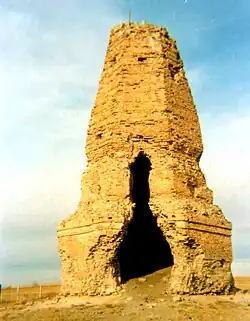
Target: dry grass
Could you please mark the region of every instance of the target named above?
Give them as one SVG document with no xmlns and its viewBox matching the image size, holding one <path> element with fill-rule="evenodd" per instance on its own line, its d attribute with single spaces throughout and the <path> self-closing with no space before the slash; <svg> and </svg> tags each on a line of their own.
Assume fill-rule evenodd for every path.
<svg viewBox="0 0 250 321">
<path fill-rule="evenodd" d="M 2 302 L 23 302 L 27 301 L 40 299 L 45 298 L 52 298 L 60 293 L 60 284 L 42 284 L 40 289 L 40 285 L 20 286 L 19 290 L 18 292 L 18 287 L 10 287 L 2 289 Z M 236 288 L 250 291 L 250 277 L 246 276 L 235 276 L 235 284 Z"/>
<path fill-rule="evenodd" d="M 28 286 L 13 287 L 3 288 L 2 291 L 2 302 L 23 302 L 27 301 L 40 299 L 45 298 L 51 298 L 59 294 L 60 290 L 60 285 L 58 284 L 42 284 L 40 289 L 40 285 Z"/>
<path fill-rule="evenodd" d="M 249 291 L 248 293 L 238 292 L 234 295 L 226 296 L 178 296 L 173 297 L 163 292 L 164 285 L 161 281 L 161 275 L 154 274 L 143 282 L 136 280 L 128 282 L 127 286 L 121 294 L 117 296 L 101 297 L 80 297 L 58 298 L 47 300 L 30 301 L 25 304 L 17 303 L 2 304 L 0 307 L 0 320 L 6 320 L 17 321 L 21 320 L 28 321 L 59 320 L 57 321 L 92 320 L 99 320 L 118 321 L 122 320 L 131 321 L 135 320 L 140 321 L 151 320 L 174 321 L 186 321 L 195 320 L 204 321 L 219 320 L 234 321 L 239 320 L 246 321 L 250 321 L 250 281 L 250 277 L 235 277 L 235 281 L 236 287 Z M 20 287 L 20 295 L 37 298 L 39 287 Z M 49 294 L 54 295 L 59 293 L 60 285 L 48 284 L 42 286 L 43 297 Z M 6 296 L 10 289 L 4 289 Z M 16 288 L 11 288 L 14 293 Z"/>
<path fill-rule="evenodd" d="M 237 288 L 250 291 L 250 277 L 248 276 L 238 276 L 236 277 L 235 278 L 235 285 Z"/>
</svg>

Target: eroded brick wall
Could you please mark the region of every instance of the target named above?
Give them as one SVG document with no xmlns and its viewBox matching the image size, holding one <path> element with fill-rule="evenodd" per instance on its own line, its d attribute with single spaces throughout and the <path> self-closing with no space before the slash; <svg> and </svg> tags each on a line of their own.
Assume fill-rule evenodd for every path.
<svg viewBox="0 0 250 321">
<path fill-rule="evenodd" d="M 130 23 L 119 25 L 112 29 L 100 83 L 89 125 L 86 145 L 87 167 L 82 179 L 82 196 L 75 214 L 63 221 L 58 227 L 59 249 L 62 262 L 62 288 L 64 293 L 105 294 L 115 291 L 120 280 L 119 273 L 119 263 L 116 256 L 117 250 L 124 237 L 126 229 L 133 216 L 133 205 L 130 196 L 130 187 L 131 175 L 129 166 L 142 150 L 149 159 L 152 165 L 149 177 L 150 198 L 149 208 L 170 245 L 174 259 L 170 282 L 170 290 L 176 292 L 190 293 L 227 292 L 233 285 L 231 270 L 232 253 L 231 238 L 231 224 L 225 218 L 221 210 L 213 204 L 213 194 L 206 184 L 205 178 L 199 167 L 199 161 L 203 150 L 201 133 L 197 113 L 183 67 L 182 61 L 175 42 L 164 28 L 155 26 Z"/>
</svg>

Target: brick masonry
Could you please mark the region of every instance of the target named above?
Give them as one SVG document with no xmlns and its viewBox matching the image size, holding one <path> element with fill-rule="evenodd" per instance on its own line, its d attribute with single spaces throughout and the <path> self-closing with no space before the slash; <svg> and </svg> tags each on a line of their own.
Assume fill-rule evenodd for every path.
<svg viewBox="0 0 250 321">
<path fill-rule="evenodd" d="M 183 63 L 175 42 L 164 28 L 149 24 L 123 23 L 112 29 L 108 46 L 103 70 L 89 125 L 86 145 L 87 167 L 82 177 L 82 193 L 78 208 L 74 214 L 60 223 L 58 227 L 58 241 L 62 267 L 62 293 L 92 295 L 109 294 L 118 290 L 121 282 L 120 263 L 117 252 L 126 235 L 128 227 L 133 217 L 136 204 L 131 197 L 131 166 L 141 151 L 151 164 L 148 180 L 150 195 L 148 208 L 169 245 L 174 259 L 171 271 L 169 291 L 177 293 L 225 293 L 231 290 L 234 283 L 231 271 L 232 254 L 231 233 L 232 225 L 225 218 L 220 208 L 213 204 L 213 192 L 207 187 L 205 178 L 199 166 L 199 161 L 203 151 L 202 138 L 197 112 L 183 67 Z"/>
</svg>

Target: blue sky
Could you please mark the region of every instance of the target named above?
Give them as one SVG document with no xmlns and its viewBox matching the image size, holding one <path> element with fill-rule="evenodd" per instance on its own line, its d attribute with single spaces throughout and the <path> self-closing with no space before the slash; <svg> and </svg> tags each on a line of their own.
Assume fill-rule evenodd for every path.
<svg viewBox="0 0 250 321">
<path fill-rule="evenodd" d="M 213 189 L 216 203 L 222 207 L 225 215 L 233 224 L 233 241 L 234 257 L 233 270 L 235 274 L 250 274 L 250 170 L 249 166 L 250 154 L 249 146 L 250 128 L 250 81 L 248 77 L 250 70 L 250 2 L 246 0 L 167 0 L 115 0 L 72 1 L 56 0 L 7 0 L 0 0 L 0 148 L 1 152 L 0 165 L 0 245 L 0 283 L 8 284 L 58 281 L 60 277 L 60 263 L 57 252 L 56 226 L 61 219 L 73 213 L 79 200 L 81 174 L 85 166 L 85 139 L 88 122 L 98 86 L 110 30 L 114 25 L 127 20 L 129 7 L 132 11 L 132 19 L 139 22 L 145 19 L 151 23 L 165 26 L 177 41 L 200 117 L 205 150 L 201 162 L 209 187 Z"/>
</svg>

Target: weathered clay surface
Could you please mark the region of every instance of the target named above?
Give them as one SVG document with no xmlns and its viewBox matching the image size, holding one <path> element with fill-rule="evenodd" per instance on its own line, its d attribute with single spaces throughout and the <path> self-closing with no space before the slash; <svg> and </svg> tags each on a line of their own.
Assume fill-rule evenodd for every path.
<svg viewBox="0 0 250 321">
<path fill-rule="evenodd" d="M 82 179 L 82 194 L 77 211 L 58 225 L 59 251 L 62 263 L 62 292 L 72 294 L 78 293 L 92 295 L 113 293 L 120 283 L 136 276 L 142 276 L 157 269 L 171 266 L 169 291 L 180 293 L 225 293 L 234 286 L 231 271 L 232 254 L 231 235 L 231 223 L 227 221 L 219 207 L 213 204 L 213 194 L 206 184 L 205 178 L 199 166 L 199 162 L 203 149 L 200 127 L 197 113 L 176 44 L 164 28 L 146 24 L 127 23 L 116 26 L 111 32 L 107 53 L 99 87 L 89 126 L 86 145 L 87 167 Z"/>
</svg>

